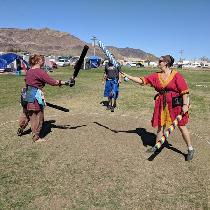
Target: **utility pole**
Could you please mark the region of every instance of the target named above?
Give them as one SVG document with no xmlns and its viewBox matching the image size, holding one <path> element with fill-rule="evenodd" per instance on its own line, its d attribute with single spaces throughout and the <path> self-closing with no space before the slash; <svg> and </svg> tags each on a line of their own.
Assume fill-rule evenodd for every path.
<svg viewBox="0 0 210 210">
<path fill-rule="evenodd" d="M 92 36 L 92 40 L 91 38 L 92 42 L 92 44 L 94 51 L 94 57 L 95 55 L 95 48 L 96 40 L 97 40 L 96 36 Z"/>
<path fill-rule="evenodd" d="M 179 52 L 180 54 L 180 62 L 182 62 L 182 57 L 184 50 L 181 49 Z"/>
</svg>

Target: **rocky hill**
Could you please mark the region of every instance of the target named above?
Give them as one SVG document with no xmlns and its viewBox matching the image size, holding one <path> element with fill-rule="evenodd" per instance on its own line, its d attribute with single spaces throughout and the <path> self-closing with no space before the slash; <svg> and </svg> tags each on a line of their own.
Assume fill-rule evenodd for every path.
<svg viewBox="0 0 210 210">
<path fill-rule="evenodd" d="M 33 29 L 31 28 L 27 29 L 5 28 L 0 28 L 0 51 L 5 52 L 17 52 L 24 51 L 32 53 L 39 53 L 47 55 L 69 55 L 73 56 L 80 55 L 82 49 L 85 44 L 90 45 L 90 50 L 88 51 L 88 55 L 93 55 L 93 49 L 91 45 L 68 33 L 50 29 L 46 28 L 40 29 Z M 114 54 L 117 59 L 124 59 L 133 58 L 144 59 L 157 60 L 157 57 L 151 54 L 145 52 L 139 49 L 127 48 L 117 48 L 109 45 L 108 49 Z M 96 54 L 104 58 L 103 52 L 96 46 Z"/>
</svg>

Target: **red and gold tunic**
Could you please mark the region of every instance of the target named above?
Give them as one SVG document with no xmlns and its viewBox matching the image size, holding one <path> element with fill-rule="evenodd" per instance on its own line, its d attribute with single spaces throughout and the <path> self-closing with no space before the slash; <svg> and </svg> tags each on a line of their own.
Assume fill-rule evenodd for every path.
<svg viewBox="0 0 210 210">
<path fill-rule="evenodd" d="M 153 116 L 152 121 L 152 125 L 153 127 L 162 126 L 168 126 L 175 120 L 176 116 L 180 114 L 182 110 L 181 106 L 172 107 L 172 97 L 176 97 L 184 94 L 189 93 L 188 85 L 183 77 L 178 71 L 174 70 L 173 70 L 167 80 L 164 80 L 161 75 L 161 73 L 156 73 L 143 77 L 140 78 L 143 80 L 143 85 L 148 85 L 154 87 L 157 92 L 159 92 L 159 93 L 155 99 L 155 104 Z M 187 124 L 189 116 L 186 114 L 179 123 L 178 126 L 183 126 Z M 164 104 L 164 100 L 166 101 L 165 106 Z M 165 94 L 162 93 L 164 92 Z"/>
</svg>

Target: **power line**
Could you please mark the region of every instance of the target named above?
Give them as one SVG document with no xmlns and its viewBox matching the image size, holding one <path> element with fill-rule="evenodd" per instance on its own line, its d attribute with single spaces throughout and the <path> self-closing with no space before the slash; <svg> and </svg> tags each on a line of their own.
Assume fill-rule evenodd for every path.
<svg viewBox="0 0 210 210">
<path fill-rule="evenodd" d="M 182 61 L 182 57 L 184 50 L 181 49 L 179 52 L 180 54 L 180 61 Z"/>
<path fill-rule="evenodd" d="M 93 35 L 91 40 L 93 41 L 92 45 L 93 43 L 94 55 L 95 57 L 95 50 L 96 40 L 97 40 L 96 36 Z"/>
</svg>

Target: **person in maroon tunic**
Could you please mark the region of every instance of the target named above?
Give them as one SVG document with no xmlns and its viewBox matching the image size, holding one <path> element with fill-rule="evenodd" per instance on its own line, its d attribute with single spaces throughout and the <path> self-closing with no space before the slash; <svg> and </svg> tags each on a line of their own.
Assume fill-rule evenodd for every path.
<svg viewBox="0 0 210 210">
<path fill-rule="evenodd" d="M 178 122 L 178 126 L 184 140 L 188 148 L 187 161 L 192 160 L 194 153 L 194 149 L 193 149 L 188 129 L 187 129 L 186 125 L 188 122 L 189 117 L 188 112 L 190 104 L 188 99 L 189 91 L 188 86 L 183 76 L 179 72 L 175 70 L 170 68 L 174 63 L 174 59 L 171 55 L 160 56 L 159 62 L 159 66 L 160 72 L 157 72 L 144 77 L 134 77 L 123 73 L 123 77 L 127 77 L 131 80 L 142 85 L 148 85 L 154 88 L 158 92 L 155 97 L 155 104 L 153 116 L 152 121 L 152 126 L 157 128 L 157 136 L 156 141 L 158 141 L 162 136 L 167 126 L 168 128 L 175 119 L 178 114 L 183 114 L 182 120 Z"/>
<path fill-rule="evenodd" d="M 30 121 L 31 125 L 32 134 L 33 134 L 32 138 L 34 142 L 41 142 L 46 140 L 40 138 L 40 131 L 41 131 L 44 119 L 44 110 L 45 102 L 42 91 L 46 83 L 52 86 L 54 86 L 69 85 L 70 81 L 66 81 L 56 80 L 49 76 L 47 72 L 42 69 L 43 66 L 45 61 L 44 56 L 40 55 L 32 55 L 29 59 L 29 63 L 31 67 L 27 72 L 25 78 L 26 87 L 25 90 L 26 101 L 24 105 L 22 103 L 23 107 L 23 111 L 20 117 L 19 122 L 19 126 L 17 134 L 20 136 L 22 135 L 24 130 Z"/>
</svg>

